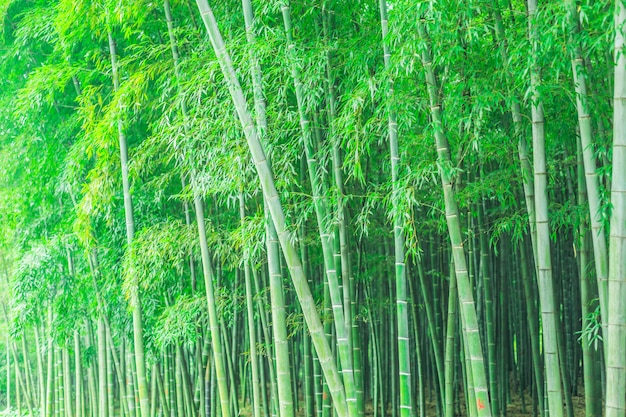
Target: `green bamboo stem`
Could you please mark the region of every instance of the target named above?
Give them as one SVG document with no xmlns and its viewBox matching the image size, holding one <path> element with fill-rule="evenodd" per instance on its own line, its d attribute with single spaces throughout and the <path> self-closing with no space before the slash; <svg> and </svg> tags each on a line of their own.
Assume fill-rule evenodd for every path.
<svg viewBox="0 0 626 417">
<path fill-rule="evenodd" d="M 107 398 L 108 416 L 115 416 L 115 397 L 114 374 L 114 369 L 111 352 L 111 349 L 114 349 L 113 341 L 107 336 L 106 339 L 106 386 Z"/>
<path fill-rule="evenodd" d="M 36 402 L 36 398 L 33 394 L 35 391 L 31 375 L 31 369 L 29 357 L 26 345 L 26 334 L 23 329 L 21 339 L 21 346 L 23 362 L 24 372 L 24 376 L 25 392 L 27 397 L 31 403 L 32 408 Z"/>
<path fill-rule="evenodd" d="M 18 413 L 22 414 L 21 413 L 20 395 L 23 393 L 25 401 L 29 415 L 33 416 L 34 414 L 33 410 L 34 408 L 32 401 L 28 394 L 26 387 L 26 383 L 22 374 L 19 367 L 17 348 L 13 342 L 10 339 L 6 349 L 11 351 L 13 356 L 13 361 L 15 366 L 16 386 L 16 393 L 17 405 Z M 5 323 L 10 323 L 10 321 L 6 306 L 3 302 L 2 307 L 5 319 Z"/>
<path fill-rule="evenodd" d="M 14 368 L 14 372 L 16 376 L 15 394 L 16 402 L 16 410 L 18 415 L 22 415 L 23 411 L 22 406 L 22 396 L 23 388 L 21 387 L 19 375 L 20 375 L 19 364 L 17 359 L 17 355 L 12 351 L 14 358 L 14 362 L 13 364 Z"/>
<path fill-rule="evenodd" d="M 541 97 L 538 91 L 541 82 L 537 62 L 537 57 L 539 45 L 536 19 L 537 9 L 537 0 L 528 0 L 528 20 L 529 36 L 532 47 L 531 55 L 532 63 L 530 74 L 532 99 L 531 111 L 532 115 L 533 159 L 535 202 L 535 221 L 537 237 L 536 255 L 536 264 L 538 271 L 539 293 L 541 308 L 543 342 L 548 402 L 548 409 L 551 417 L 563 417 L 563 394 L 557 334 L 558 313 L 554 293 L 549 235 L 547 179 L 543 106 Z"/>
<path fill-rule="evenodd" d="M 298 255 L 291 238 L 291 233 L 287 230 L 285 218 L 267 159 L 251 116 L 230 56 L 227 51 L 212 10 L 206 0 L 197 0 L 197 4 L 217 57 L 239 117 L 246 139 L 258 173 L 264 196 L 267 202 L 292 279 L 308 327 L 324 373 L 328 382 L 338 417 L 348 417 L 345 393 L 330 347 L 324 335 L 322 326 Z"/>
<path fill-rule="evenodd" d="M 12 383 L 11 372 L 11 358 L 10 349 L 8 348 L 10 341 L 9 337 L 9 333 L 7 330 L 6 334 L 5 341 L 7 347 L 6 352 L 6 408 L 6 412 L 9 413 L 11 409 L 12 400 L 11 391 L 12 386 L 11 381 Z M 42 410 L 46 410 L 43 407 Z"/>
<path fill-rule="evenodd" d="M 614 60 L 613 127 L 613 149 L 611 199 L 612 208 L 610 221 L 608 295 L 606 374 L 606 394 L 605 413 L 606 417 L 617 417 L 626 415 L 626 356 L 623 349 L 626 344 L 626 286 L 626 172 L 624 168 L 626 164 L 626 57 L 624 53 L 625 40 L 624 27 L 626 23 L 626 5 L 621 1 L 616 1 L 614 16 L 615 27 Z"/>
<path fill-rule="evenodd" d="M 456 274 L 451 271 L 450 276 L 448 303 L 448 311 L 446 331 L 445 356 L 445 393 L 444 397 L 445 401 L 444 412 L 444 417 L 454 417 L 455 413 L 454 406 L 455 391 L 454 393 L 455 371 L 455 341 L 457 332 L 458 296 L 456 278 Z"/>
<path fill-rule="evenodd" d="M 434 302 L 430 284 L 426 280 L 426 275 L 423 269 L 423 264 L 421 260 L 417 260 L 417 266 L 420 291 L 426 312 L 427 327 L 430 334 L 430 339 L 435 365 L 435 370 L 439 387 L 437 394 L 439 398 L 445 397 L 445 390 L 444 386 L 445 376 L 445 367 L 442 349 L 442 343 L 439 334 L 440 327 L 437 324 L 437 320 L 433 306 Z"/>
<path fill-rule="evenodd" d="M 63 387 L 64 395 L 65 415 L 68 417 L 73 417 L 74 413 L 73 413 L 71 396 L 72 394 L 72 380 L 70 370 L 70 361 L 68 348 L 64 347 L 61 351 L 62 364 L 63 370 Z"/>
<path fill-rule="evenodd" d="M 42 343 L 39 331 L 39 322 L 34 327 L 35 346 L 36 350 L 37 372 L 38 389 L 39 411 L 42 416 L 45 416 L 46 406 L 46 399 L 45 376 L 43 368 L 43 354 Z M 10 409 L 10 367 L 7 359 L 7 409 Z M 7 354 L 9 352 L 7 348 Z"/>
<path fill-rule="evenodd" d="M 526 320 L 528 324 L 533 371 L 535 378 L 535 389 L 540 415 L 543 416 L 545 408 L 544 399 L 544 383 L 540 350 L 540 340 L 539 325 L 538 308 L 533 289 L 534 281 L 528 266 L 529 265 L 524 244 L 519 249 L 522 285 L 526 304 Z"/>
<path fill-rule="evenodd" d="M 74 381 L 75 379 L 75 402 L 74 411 L 76 417 L 83 417 L 84 413 L 83 398 L 83 388 L 84 380 L 82 366 L 82 360 L 79 330 L 75 328 L 74 333 L 74 356 L 75 362 L 74 366 L 75 374 Z"/>
<path fill-rule="evenodd" d="M 491 395 L 492 407 L 492 411 L 494 415 L 500 415 L 500 402 L 498 397 L 499 389 L 498 379 L 496 375 L 497 370 L 496 355 L 496 338 L 493 294 L 498 294 L 492 288 L 492 282 L 490 266 L 489 246 L 487 232 L 484 227 L 483 217 L 484 213 L 484 200 L 479 203 L 478 213 L 480 256 L 480 270 L 484 293 L 486 338 L 488 365 L 489 387 Z"/>
<path fill-rule="evenodd" d="M 599 374 L 595 368 L 595 351 L 588 335 L 584 333 L 589 324 L 589 315 L 591 311 L 594 294 L 589 271 L 590 266 L 589 247 L 590 236 L 588 230 L 590 219 L 586 216 L 580 223 L 577 237 L 578 241 L 580 293 L 582 326 L 582 334 L 580 339 L 582 348 L 583 378 L 585 405 L 585 415 L 591 417 L 600 417 L 602 413 L 602 404 L 598 399 L 602 395 L 599 383 Z M 584 165 L 583 161 L 581 137 L 577 141 L 578 194 L 577 203 L 582 206 L 587 200 Z"/>
<path fill-rule="evenodd" d="M 342 168 L 342 158 L 339 138 L 335 137 L 334 125 L 337 114 L 336 92 L 331 62 L 331 16 L 328 12 L 323 18 L 325 37 L 328 49 L 325 55 L 326 59 L 326 78 L 327 90 L 329 135 L 332 139 L 332 155 L 331 155 L 335 185 L 337 189 L 337 217 L 339 242 L 341 274 L 343 285 L 345 326 L 348 331 L 348 343 L 353 353 L 352 365 L 358 412 L 361 417 L 364 412 L 364 402 L 363 381 L 361 359 L 361 341 L 359 335 L 359 327 L 354 317 L 356 313 L 356 286 L 353 274 L 350 252 L 348 223 L 350 223 L 348 210 L 345 201 L 346 194 Z"/>
<path fill-rule="evenodd" d="M 350 343 L 350 336 L 348 331 L 352 326 L 346 327 L 345 310 L 350 308 L 350 304 L 344 306 L 339 284 L 334 256 L 334 237 L 335 231 L 330 219 L 327 198 L 328 192 L 326 184 L 320 173 L 313 145 L 311 127 L 304 104 L 305 99 L 300 72 L 298 68 L 295 44 L 292 33 L 291 11 L 287 2 L 283 2 L 281 9 L 288 46 L 291 71 L 299 114 L 301 131 L 313 197 L 313 203 L 315 210 L 322 247 L 324 263 L 330 295 L 340 361 L 340 366 L 344 384 L 350 417 L 358 416 L 356 393 L 353 371 L 353 355 Z"/>
<path fill-rule="evenodd" d="M 282 274 L 281 275 L 280 264 L 276 231 L 272 226 L 271 221 L 268 221 L 266 228 L 266 245 L 268 261 L 270 297 L 274 346 L 277 383 L 278 403 L 279 417 L 293 417 L 295 412 L 294 410 L 290 368 L 286 321 L 286 307 L 284 298 Z"/>
<path fill-rule="evenodd" d="M 409 292 L 412 297 L 411 310 L 412 325 L 413 337 L 415 342 L 416 376 L 416 385 L 418 392 L 417 408 L 419 409 L 419 417 L 426 417 L 425 385 L 424 374 L 424 368 L 425 366 L 423 356 L 422 337 L 420 334 L 420 319 L 417 312 L 417 307 L 419 298 L 413 283 L 416 281 L 413 279 L 409 279 L 408 282 L 409 288 Z"/>
<path fill-rule="evenodd" d="M 303 349 L 303 359 L 304 363 L 303 370 L 304 381 L 303 385 L 305 404 L 305 417 L 315 417 L 315 403 L 316 399 L 314 386 L 315 384 L 314 376 L 313 353 L 311 347 L 311 339 L 306 328 L 301 333 Z M 300 254 L 302 261 L 303 268 L 309 280 L 309 285 L 311 285 L 311 272 L 308 247 L 304 238 L 305 234 L 305 226 L 303 222 L 299 229 L 300 250 Z"/>
<path fill-rule="evenodd" d="M 98 323 L 97 337 L 98 343 L 98 356 L 97 360 L 98 366 L 98 381 L 97 385 L 98 389 L 98 405 L 99 403 L 98 412 L 99 416 L 104 417 L 113 417 L 108 415 L 107 397 L 106 362 L 106 335 L 104 327 L 104 318 L 99 318 Z"/>
<path fill-rule="evenodd" d="M 62 354 L 62 348 L 56 348 L 55 363 L 56 392 L 56 399 L 58 414 L 60 417 L 64 417 L 66 413 L 65 404 L 65 395 L 64 376 L 64 372 Z"/>
<path fill-rule="evenodd" d="M 197 369 L 196 374 L 196 389 L 198 393 L 198 400 L 199 404 L 197 405 L 199 412 L 199 416 L 206 416 L 206 402 L 204 385 L 206 383 L 204 379 L 203 365 L 204 361 L 203 342 L 203 338 L 199 338 L 196 342 L 196 365 Z M 208 350 L 206 354 L 208 357 Z M 209 346 L 206 343 L 205 346 Z"/>
<path fill-rule="evenodd" d="M 597 171 L 593 140 L 593 136 L 588 98 L 586 69 L 582 54 L 582 49 L 578 38 L 581 32 L 576 2 L 571 0 L 565 0 L 565 5 L 569 14 L 570 24 L 570 35 L 568 39 L 570 51 L 573 79 L 576 95 L 576 104 L 584 170 L 584 178 L 590 215 L 595 267 L 603 329 L 606 333 L 606 322 L 604 318 L 608 314 L 607 307 L 608 252 L 606 244 L 606 236 L 602 221 L 602 202 L 600 184 Z"/>
<path fill-rule="evenodd" d="M 183 391 L 182 372 L 181 355 L 182 357 L 180 344 L 177 344 L 176 347 L 175 370 L 175 392 L 176 404 L 177 416 L 181 417 L 186 415 L 185 414 L 184 410 Z"/>
<path fill-rule="evenodd" d="M 87 369 L 89 400 L 90 408 L 89 406 L 90 416 L 93 417 L 98 416 L 99 403 L 98 398 L 97 379 L 96 370 L 98 369 L 97 358 L 95 356 L 91 358 L 90 365 Z M 95 339 L 91 320 L 87 320 L 87 333 L 85 336 L 85 345 L 92 348 L 98 348 L 95 345 Z"/>
<path fill-rule="evenodd" d="M 130 304 L 132 308 L 134 346 L 137 372 L 139 397 L 141 417 L 149 417 L 150 401 L 148 389 L 145 365 L 145 353 L 143 335 L 143 326 L 142 309 L 138 285 L 135 279 L 130 288 Z M 133 241 L 135 229 L 132 199 L 130 191 L 130 187 L 128 163 L 128 146 L 123 126 L 123 122 L 120 118 L 117 122 L 123 190 L 125 218 L 127 241 L 127 246 L 130 247 Z M 108 35 L 114 91 L 118 92 L 120 83 L 119 79 L 116 44 L 109 30 Z"/>
<path fill-rule="evenodd" d="M 392 187 L 394 251 L 396 296 L 398 373 L 399 377 L 400 417 L 410 417 L 412 413 L 411 363 L 410 358 L 408 305 L 407 300 L 407 283 L 405 265 L 405 240 L 402 221 L 404 216 L 400 211 L 400 165 L 398 127 L 393 101 L 394 97 L 394 80 L 390 77 L 388 81 L 388 100 L 387 104 L 388 118 L 388 134 L 390 150 Z M 388 35 L 388 27 L 387 4 L 386 0 L 380 0 L 379 4 L 385 68 L 391 72 L 391 54 L 387 39 Z"/>
<path fill-rule="evenodd" d="M 217 315 L 216 303 L 213 283 L 215 275 L 209 252 L 205 222 L 204 209 L 203 203 L 199 196 L 195 196 L 194 203 L 200 243 L 204 282 L 208 308 L 211 337 L 211 342 L 216 370 L 215 375 L 218 386 L 222 417 L 230 417 L 229 392 L 227 382 L 225 361 L 220 334 L 219 319 Z"/>
<path fill-rule="evenodd" d="M 249 256 L 249 251 L 246 246 L 244 249 L 244 272 L 247 315 L 247 322 L 250 351 L 250 357 L 252 377 L 251 381 L 253 394 L 252 399 L 253 417 L 261 417 L 261 405 L 259 381 L 259 364 L 257 352 L 254 318 L 254 307 L 251 272 Z M 240 212 L 241 224 L 245 223 L 245 205 L 243 191 L 239 193 Z"/>
<path fill-rule="evenodd" d="M 151 402 L 150 417 L 156 417 L 157 407 L 157 375 L 158 370 L 156 361 L 152 366 L 150 384 L 150 394 Z"/>
<path fill-rule="evenodd" d="M 475 398 L 475 404 L 469 404 L 476 407 L 478 416 L 491 416 L 491 409 L 484 362 L 472 289 L 469 282 L 467 264 L 455 192 L 452 185 L 452 162 L 450 158 L 450 151 L 442 118 L 442 108 L 438 94 L 438 84 L 433 67 L 430 43 L 422 21 L 419 25 L 420 37 L 426 46 L 422 52 L 422 58 L 430 104 L 431 115 L 434 126 L 435 143 L 437 150 L 439 171 L 443 188 L 446 217 L 454 262 L 454 268 L 456 273 L 464 344 L 467 346 L 467 353 L 470 364 L 467 377 L 471 377 Z"/>
<path fill-rule="evenodd" d="M 230 415 L 239 415 L 238 406 L 238 399 L 236 391 L 236 382 L 231 350 L 233 348 L 232 344 L 229 348 L 227 341 L 228 339 L 226 332 L 226 326 L 224 323 L 223 319 L 219 318 L 219 328 L 221 333 L 222 351 L 224 355 L 226 370 L 228 377 L 228 402 L 230 409 Z"/>
</svg>

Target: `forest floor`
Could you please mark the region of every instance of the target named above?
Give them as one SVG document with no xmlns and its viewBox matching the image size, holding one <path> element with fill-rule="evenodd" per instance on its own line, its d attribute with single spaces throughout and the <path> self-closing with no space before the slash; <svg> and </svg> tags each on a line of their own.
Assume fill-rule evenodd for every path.
<svg viewBox="0 0 626 417">
<path fill-rule="evenodd" d="M 506 408 L 506 413 L 501 414 L 501 417 L 537 417 L 540 415 L 534 413 L 533 406 L 534 408 L 533 399 L 528 390 L 524 391 L 523 402 L 518 389 L 511 387 L 511 397 Z M 585 417 L 585 408 L 584 389 L 581 384 L 577 391 L 577 395 L 572 396 L 573 413 L 573 417 Z M 440 414 L 433 396 L 426 392 L 425 394 L 426 408 L 425 417 L 438 417 Z M 380 412 L 375 416 L 372 402 L 368 401 L 365 407 L 365 416 L 367 417 L 393 417 L 393 410 L 389 407 L 386 411 L 384 416 L 382 416 Z M 456 405 L 457 409 L 455 413 L 455 417 L 468 417 L 464 396 L 461 392 L 459 401 Z M 295 414 L 298 417 L 304 417 L 306 413 L 304 409 L 304 398 L 299 394 L 298 403 L 298 408 Z M 247 404 L 239 410 L 240 417 L 252 417 L 251 405 Z M 417 398 L 414 398 L 414 403 L 417 403 Z M 415 414 L 419 417 L 419 411 Z M 567 414 L 564 406 L 565 416 Z"/>
<path fill-rule="evenodd" d="M 510 402 L 507 406 L 507 417 L 524 416 L 533 415 L 533 407 L 532 398 L 526 392 L 524 396 L 525 407 L 522 407 L 522 402 L 519 394 L 512 397 Z M 585 417 L 585 404 L 582 386 L 577 396 L 572 396 L 572 400 L 574 415 L 574 417 Z"/>
<path fill-rule="evenodd" d="M 506 417 L 533 416 L 533 400 L 529 393 L 524 392 L 524 402 L 519 394 L 512 396 L 506 408 Z M 581 387 L 579 395 L 571 397 L 574 411 L 574 417 L 585 417 L 585 405 L 583 392 Z M 427 399 L 426 404 L 426 417 L 431 417 L 440 416 L 435 402 Z M 468 415 L 465 406 L 465 401 L 462 400 L 457 409 L 455 416 L 460 417 L 465 417 Z M 367 403 L 365 413 L 367 417 L 373 417 L 374 415 L 372 403 Z M 385 417 L 393 416 L 392 410 L 389 408 L 385 414 Z M 303 415 L 303 410 L 298 410 L 302 413 L 298 413 L 299 417 Z M 377 417 L 381 417 L 379 412 Z"/>
</svg>

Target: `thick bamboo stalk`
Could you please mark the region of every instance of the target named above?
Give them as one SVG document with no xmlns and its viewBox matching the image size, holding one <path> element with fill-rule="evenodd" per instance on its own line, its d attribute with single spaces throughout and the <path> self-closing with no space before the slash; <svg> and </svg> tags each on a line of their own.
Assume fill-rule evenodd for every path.
<svg viewBox="0 0 626 417">
<path fill-rule="evenodd" d="M 626 356 L 624 352 L 626 344 L 626 181 L 626 103 L 626 57 L 625 53 L 626 37 L 624 32 L 626 24 L 626 6 L 622 0 L 615 2 L 614 20 L 615 24 L 614 59 L 613 128 L 613 148 L 611 201 L 612 207 L 610 223 L 608 293 L 607 342 L 606 367 L 607 388 L 605 413 L 606 417 L 623 417 L 626 413 Z"/>
<path fill-rule="evenodd" d="M 96 357 L 92 357 L 90 365 L 87 369 L 88 384 L 90 412 L 90 417 L 94 417 L 98 416 L 98 409 L 99 405 L 98 401 L 97 376 L 96 372 L 98 367 Z M 95 345 L 93 328 L 91 320 L 87 320 L 87 333 L 85 336 L 86 341 L 85 344 L 90 347 L 97 348 Z"/>
<path fill-rule="evenodd" d="M 532 118 L 533 156 L 534 187 L 535 195 L 535 224 L 537 236 L 536 257 L 536 266 L 538 271 L 539 293 L 541 309 L 542 327 L 548 408 L 551 417 L 563 417 L 563 394 L 557 334 L 560 330 L 557 326 L 558 321 L 553 282 L 548 215 L 548 197 L 543 104 L 542 99 L 538 91 L 541 83 L 537 61 L 537 57 L 539 44 L 536 19 L 537 9 L 537 0 L 528 0 L 528 21 L 529 35 L 532 47 L 532 63 L 530 72 L 532 100 L 531 108 Z"/>
</svg>

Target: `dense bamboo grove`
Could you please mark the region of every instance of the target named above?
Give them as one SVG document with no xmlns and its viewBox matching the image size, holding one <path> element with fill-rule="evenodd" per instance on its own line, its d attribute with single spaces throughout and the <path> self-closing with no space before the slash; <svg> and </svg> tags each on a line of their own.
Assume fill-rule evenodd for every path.
<svg viewBox="0 0 626 417">
<path fill-rule="evenodd" d="M 626 4 L 590 1 L 417 1 L 411 0 L 219 1 L 2 0 L 0 44 L 0 304 L 0 415 L 56 417 L 334 417 L 500 416 L 525 414 L 544 417 L 626 417 L 626 58 L 624 54 Z"/>
</svg>

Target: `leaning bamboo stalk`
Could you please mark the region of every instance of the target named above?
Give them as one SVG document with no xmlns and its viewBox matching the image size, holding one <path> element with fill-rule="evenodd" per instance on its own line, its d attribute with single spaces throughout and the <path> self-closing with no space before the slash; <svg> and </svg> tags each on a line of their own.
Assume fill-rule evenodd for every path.
<svg viewBox="0 0 626 417">
<path fill-rule="evenodd" d="M 196 0 L 200 12 L 227 84 L 252 156 L 255 164 L 263 192 L 269 208 L 292 279 L 299 301 L 325 376 L 329 386 L 338 417 L 348 417 L 344 388 L 329 344 L 325 337 L 322 325 L 296 249 L 291 234 L 287 229 L 285 217 L 268 162 L 236 73 L 231 59 L 224 42 L 211 8 L 206 0 Z"/>
<path fill-rule="evenodd" d="M 336 206 L 339 241 L 339 250 L 341 270 L 341 277 L 343 285 L 343 298 L 345 327 L 348 333 L 348 345 L 353 354 L 352 365 L 357 407 L 360 416 L 364 415 L 364 394 L 361 357 L 361 342 L 359 334 L 359 326 L 354 317 L 356 313 L 356 283 L 353 275 L 349 239 L 349 215 L 345 200 L 346 194 L 342 168 L 342 155 L 340 147 L 340 139 L 336 137 L 334 125 L 337 114 L 336 94 L 331 61 L 331 13 L 326 13 L 322 18 L 328 50 L 325 55 L 326 61 L 326 87 L 327 91 L 329 136 L 332 137 L 332 162 L 335 184 L 337 191 L 337 201 Z"/>
<path fill-rule="evenodd" d="M 476 407 L 478 416 L 491 416 L 491 410 L 486 376 L 473 293 L 469 280 L 467 265 L 455 192 L 452 183 L 452 162 L 450 156 L 450 150 L 443 123 L 442 114 L 442 107 L 438 94 L 438 84 L 433 66 L 430 42 L 423 21 L 418 26 L 421 38 L 425 45 L 422 51 L 422 60 L 430 104 L 431 115 L 434 126 L 435 143 L 437 150 L 439 171 L 444 195 L 445 211 L 454 262 L 454 268 L 456 273 L 460 312 L 463 334 L 463 342 L 468 347 L 467 352 L 469 365 L 466 373 L 471 376 L 476 404 L 470 404 Z"/>
<path fill-rule="evenodd" d="M 344 305 L 338 279 L 337 266 L 334 257 L 334 240 L 335 231 L 330 219 L 327 198 L 328 193 L 327 186 L 321 174 L 314 149 L 311 126 L 304 103 L 305 99 L 301 75 L 298 68 L 295 43 L 293 39 L 291 14 L 290 5 L 284 1 L 281 8 L 287 41 L 289 62 L 296 96 L 301 131 L 313 197 L 313 201 L 322 248 L 325 270 L 331 302 L 342 374 L 349 409 L 350 417 L 357 417 L 358 413 L 353 367 L 353 354 L 351 349 L 349 333 L 345 317 L 345 310 L 350 308 L 350 305 Z"/>
<path fill-rule="evenodd" d="M 576 2 L 571 0 L 566 0 L 565 3 L 569 13 L 571 30 L 569 40 L 571 52 L 571 62 L 573 79 L 576 95 L 576 104 L 583 162 L 587 199 L 590 215 L 595 266 L 603 328 L 606 332 L 607 302 L 608 256 L 606 241 L 605 229 L 602 224 L 602 200 L 594 150 L 591 117 L 589 106 L 587 88 L 587 81 L 581 47 L 577 42 L 576 38 L 580 32 Z"/>
</svg>

